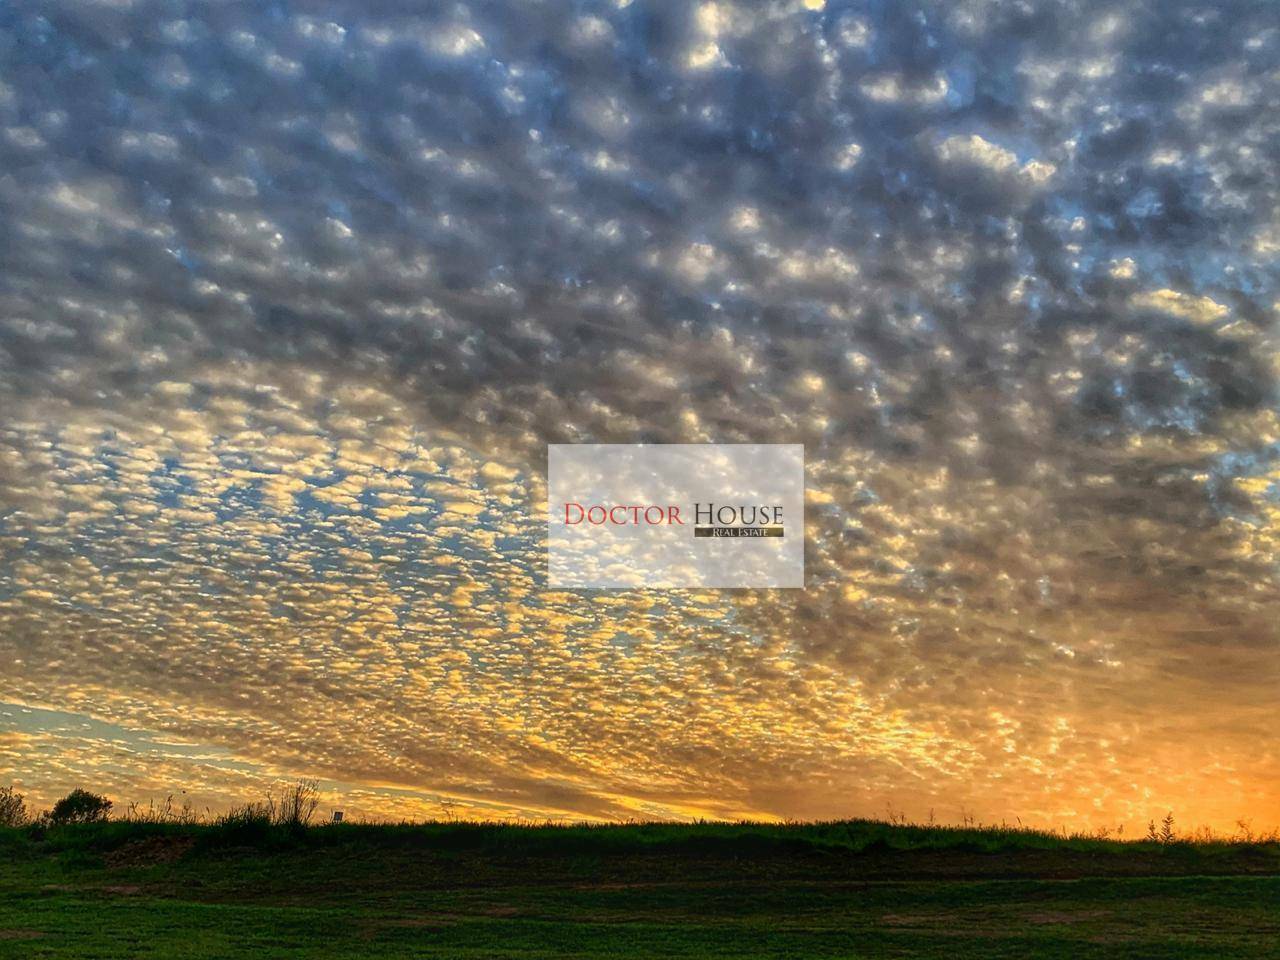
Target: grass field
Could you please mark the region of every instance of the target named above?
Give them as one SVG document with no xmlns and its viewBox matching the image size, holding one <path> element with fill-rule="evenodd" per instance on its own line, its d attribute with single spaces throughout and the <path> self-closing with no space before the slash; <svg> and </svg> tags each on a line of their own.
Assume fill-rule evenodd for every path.
<svg viewBox="0 0 1280 960">
<path fill-rule="evenodd" d="M 0 957 L 31 958 L 553 958 L 1054 958 L 1275 958 L 1280 955 L 1280 846 L 1274 843 L 1132 843 L 1062 838 L 1022 831 L 923 828 L 856 821 L 813 825 L 631 825 L 611 827 L 553 827 L 451 824 L 408 826 L 346 825 L 290 830 L 256 823 L 231 827 L 122 822 L 0 832 Z"/>
</svg>

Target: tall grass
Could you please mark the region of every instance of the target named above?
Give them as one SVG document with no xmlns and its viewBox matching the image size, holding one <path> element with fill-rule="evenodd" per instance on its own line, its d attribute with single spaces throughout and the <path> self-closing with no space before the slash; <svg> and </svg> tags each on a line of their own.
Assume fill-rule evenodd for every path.
<svg viewBox="0 0 1280 960">
<path fill-rule="evenodd" d="M 314 780 L 302 780 L 270 791 L 263 801 L 244 804 L 215 818 L 213 838 L 244 845 L 261 845 L 282 834 L 300 835 L 310 827 L 320 802 L 318 783 Z"/>
<path fill-rule="evenodd" d="M 318 824 L 314 820 L 322 798 L 316 780 L 302 780 L 273 788 L 262 801 L 245 803 L 221 814 L 196 810 L 189 800 L 129 805 L 125 813 L 102 823 L 56 826 L 44 819 L 19 831 L 20 823 L 0 824 L 0 834 L 72 846 L 87 843 L 106 849 L 138 839 L 157 836 L 184 836 L 205 848 L 307 846 L 430 847 L 440 849 L 520 850 L 529 854 L 643 852 L 677 848 L 684 852 L 729 853 L 739 856 L 776 853 L 881 853 L 949 850 L 979 853 L 1064 850 L 1099 853 L 1139 849 L 1175 851 L 1253 847 L 1280 848 L 1280 831 L 1254 829 L 1248 821 L 1239 821 L 1236 831 L 1225 835 L 1202 828 L 1179 835 L 1172 814 L 1148 824 L 1147 836 L 1125 836 L 1123 825 L 1073 832 L 1035 829 L 1016 822 L 981 823 L 966 813 L 959 827 L 935 823 L 932 810 L 924 823 L 890 807 L 885 820 L 859 819 L 770 823 L 747 821 L 572 823 L 545 821 L 467 821 L 448 816 L 443 820 Z"/>
</svg>

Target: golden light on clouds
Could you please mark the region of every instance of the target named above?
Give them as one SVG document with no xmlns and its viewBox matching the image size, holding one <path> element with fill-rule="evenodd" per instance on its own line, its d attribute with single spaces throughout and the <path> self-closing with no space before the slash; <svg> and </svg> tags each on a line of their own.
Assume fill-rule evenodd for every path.
<svg viewBox="0 0 1280 960">
<path fill-rule="evenodd" d="M 11 644 L 23 654 L 5 680 L 8 701 L 88 716 L 137 735 L 118 738 L 69 731 L 9 735 L 7 753 L 22 748 L 28 785 L 114 779 L 137 795 L 168 794 L 179 783 L 213 803 L 288 775 L 319 775 L 344 802 L 374 816 L 438 815 L 441 803 L 475 816 L 828 817 L 894 807 L 973 810 L 1046 823 L 1137 822 L 1157 805 L 1195 811 L 1219 825 L 1250 812 L 1242 806 L 1241 798 L 1206 796 L 1202 771 L 1260 769 L 1272 678 L 1250 667 L 1251 629 L 1260 641 L 1268 626 L 1255 618 L 1256 597 L 1235 604 L 1234 630 L 1106 553 L 1125 538 L 1142 539 L 1154 561 L 1182 535 L 1135 517 L 1128 531 L 1113 518 L 1055 524 L 1045 480 L 999 490 L 980 478 L 918 475 L 866 459 L 810 465 L 811 557 L 818 568 L 804 594 L 785 591 L 551 592 L 544 588 L 543 506 L 514 450 L 510 460 L 434 439 L 383 389 L 253 367 L 240 385 L 213 377 L 225 402 L 192 415 L 189 391 L 152 390 L 144 424 L 120 416 L 92 425 L 72 417 L 25 427 L 48 442 L 9 460 L 11 514 L 3 544 L 12 562 L 14 592 L 0 604 Z M 1238 483 L 1273 522 L 1238 532 L 1234 548 L 1242 556 L 1274 550 L 1275 513 L 1266 477 Z M 1169 703 L 1210 703 L 1227 682 L 1235 704 L 1230 716 L 1204 731 L 1204 714 L 1170 710 Z M 207 745 L 222 758 L 212 766 L 184 755 L 165 756 L 152 739 Z M 1200 658 L 1194 670 L 1171 663 L 1164 638 L 1178 635 L 1180 655 Z M 1273 799 L 1261 782 L 1242 804 L 1259 812 Z M 343 428 L 357 410 L 365 433 Z"/>
</svg>

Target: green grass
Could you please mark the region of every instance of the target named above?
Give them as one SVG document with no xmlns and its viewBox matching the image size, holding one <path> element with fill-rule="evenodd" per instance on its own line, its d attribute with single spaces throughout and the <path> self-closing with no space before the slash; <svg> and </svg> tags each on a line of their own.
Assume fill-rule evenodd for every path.
<svg viewBox="0 0 1280 960">
<path fill-rule="evenodd" d="M 302 830 L 265 824 L 195 825 L 120 822 L 36 831 L 0 830 L 0 957 L 43 958 L 615 958 L 1207 958 L 1275 958 L 1280 940 L 1280 846 L 1274 843 L 1134 844 L 1006 830 L 959 830 L 852 821 L 822 825 L 642 824 L 607 827 L 552 827 L 464 824 L 330 826 Z"/>
</svg>

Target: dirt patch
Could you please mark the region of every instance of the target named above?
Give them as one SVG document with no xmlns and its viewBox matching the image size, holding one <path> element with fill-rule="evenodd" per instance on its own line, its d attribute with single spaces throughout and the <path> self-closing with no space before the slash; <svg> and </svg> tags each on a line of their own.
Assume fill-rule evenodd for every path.
<svg viewBox="0 0 1280 960">
<path fill-rule="evenodd" d="M 953 919 L 944 914 L 886 914 L 881 919 L 881 923 L 890 926 L 924 926 L 931 927 Z"/>
<path fill-rule="evenodd" d="M 154 836 L 130 842 L 104 855 L 104 863 L 110 868 L 154 865 L 173 862 L 182 858 L 192 847 L 195 841 L 193 837 L 173 836 Z"/>
<path fill-rule="evenodd" d="M 27 929 L 0 929 L 0 941 L 13 940 L 32 940 L 41 938 L 45 935 L 39 931 Z"/>
<path fill-rule="evenodd" d="M 602 881 L 587 883 L 573 884 L 571 889 L 587 891 L 618 891 L 668 888 L 678 886 L 682 888 L 688 888 L 703 885 L 682 883 L 675 881 L 616 882 L 610 881 Z"/>
<path fill-rule="evenodd" d="M 1076 911 L 1044 911 L 1022 914 L 1007 918 L 1008 927 L 990 928 L 991 916 L 967 916 L 941 913 L 887 914 L 881 917 L 881 923 L 888 927 L 908 927 L 927 930 L 940 935 L 961 936 L 976 933 L 1009 932 L 1022 923 L 1041 925 L 1066 925 L 1094 921 L 1112 916 L 1109 910 L 1080 910 Z"/>
<path fill-rule="evenodd" d="M 126 884 L 117 884 L 100 886 L 92 885 L 79 886 L 62 884 L 48 884 L 41 887 L 41 892 L 48 893 L 74 893 L 78 894 L 91 893 L 102 893 L 120 896 L 127 896 L 136 895 L 142 892 L 142 888 L 138 885 Z"/>
<path fill-rule="evenodd" d="M 506 917 L 513 917 L 518 915 L 522 912 L 520 908 L 515 906 L 501 905 L 493 905 L 478 909 L 476 913 L 480 915 L 499 918 Z"/>
<path fill-rule="evenodd" d="M 1035 924 L 1070 924 L 1090 921 L 1109 916 L 1109 912 L 1104 910 L 1090 910 L 1069 912 L 1059 911 L 1041 912 L 1025 914 L 1024 918 L 1027 922 Z"/>
<path fill-rule="evenodd" d="M 373 940 L 390 930 L 412 930 L 424 933 L 440 933 L 456 925 L 457 920 L 442 916 L 408 917 L 384 919 L 373 923 L 362 925 L 361 936 L 366 940 Z"/>
</svg>

